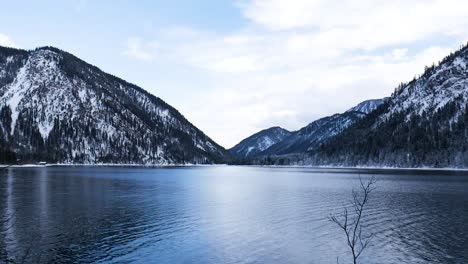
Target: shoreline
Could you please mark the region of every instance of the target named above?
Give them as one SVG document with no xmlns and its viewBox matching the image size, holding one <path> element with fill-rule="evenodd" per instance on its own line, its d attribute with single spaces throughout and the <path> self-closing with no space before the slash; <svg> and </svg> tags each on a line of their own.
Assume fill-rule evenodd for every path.
<svg viewBox="0 0 468 264">
<path fill-rule="evenodd" d="M 139 168 L 156 168 L 197 167 L 221 167 L 219 166 L 228 167 L 247 167 L 270 168 L 279 168 L 277 169 L 286 168 L 307 169 L 330 170 L 358 170 L 373 171 L 377 170 L 388 171 L 453 171 L 468 172 L 468 168 L 443 168 L 421 167 L 414 168 L 408 167 L 387 167 L 365 166 L 358 166 L 354 167 L 344 166 L 331 166 L 285 165 L 239 165 L 217 164 L 141 164 L 118 164 L 114 163 L 88 164 L 63 164 L 60 163 L 56 164 L 47 164 L 43 165 L 35 164 L 10 165 L 4 164 L 0 164 L 0 169 L 17 168 L 34 168 L 57 167 L 116 167 Z"/>
<path fill-rule="evenodd" d="M 39 164 L 30 164 L 12 165 L 0 164 L 0 169 L 13 168 L 33 168 L 56 167 L 121 167 L 148 168 L 183 167 L 199 167 L 220 166 L 229 166 L 225 164 L 153 164 L 155 165 L 149 164 L 116 164 L 112 163 L 100 164 L 63 164 L 59 163 L 55 164 L 50 164 L 41 165 Z"/>
<path fill-rule="evenodd" d="M 432 171 L 464 171 L 468 172 L 468 168 L 453 168 L 447 167 L 443 168 L 423 167 L 390 167 L 362 166 L 351 167 L 349 166 L 324 166 L 302 165 L 230 165 L 233 166 L 247 166 L 260 167 L 283 168 L 298 168 L 319 169 L 342 170 L 385 170 L 389 171 L 394 170 L 403 170 L 407 171 L 409 170 Z"/>
</svg>

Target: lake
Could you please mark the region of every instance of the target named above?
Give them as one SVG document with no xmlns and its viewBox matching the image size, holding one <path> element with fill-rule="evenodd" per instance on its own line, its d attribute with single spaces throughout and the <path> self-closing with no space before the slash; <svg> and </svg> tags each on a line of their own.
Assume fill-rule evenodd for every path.
<svg viewBox="0 0 468 264">
<path fill-rule="evenodd" d="M 145 168 L 107 167 L 66 167 L 12 168 L 0 174 L 0 262 L 82 263 L 335 263 L 338 256 L 340 263 L 351 263 L 343 232 L 327 219 L 331 214 L 341 212 L 343 205 L 349 204 L 352 189 L 359 187 L 359 177 L 365 180 L 374 175 L 377 180 L 376 190 L 372 193 L 364 218 L 364 234 L 374 234 L 369 246 L 361 257 L 362 263 L 468 263 L 468 174 L 460 171 L 379 170 L 244 167 L 237 166 L 209 166 L 201 167 Z"/>
</svg>

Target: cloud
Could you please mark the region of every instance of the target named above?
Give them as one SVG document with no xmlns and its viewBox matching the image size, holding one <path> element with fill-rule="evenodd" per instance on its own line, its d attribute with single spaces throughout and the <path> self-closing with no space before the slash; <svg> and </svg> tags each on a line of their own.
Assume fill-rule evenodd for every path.
<svg viewBox="0 0 468 264">
<path fill-rule="evenodd" d="M 440 60 L 468 39 L 468 35 L 464 29 L 468 26 L 468 2 L 456 0 L 417 0 L 413 1 L 353 0 L 348 1 L 328 0 L 299 0 L 291 1 L 269 0 L 243 0 L 239 3 L 240 11 L 247 21 L 246 26 L 230 32 L 213 32 L 192 28 L 177 27 L 158 34 L 159 47 L 165 51 L 159 54 L 175 64 L 190 68 L 204 79 L 203 87 L 196 82 L 186 89 L 193 91 L 191 99 L 178 104 L 185 115 L 205 132 L 225 147 L 231 147 L 242 139 L 267 127 L 279 125 L 291 130 L 296 130 L 319 118 L 346 110 L 363 100 L 389 96 L 400 82 L 408 81 L 423 71 L 424 67 Z M 132 46 L 142 58 L 152 57 L 144 43 L 136 40 Z"/>
<path fill-rule="evenodd" d="M 200 93 L 200 97 L 184 105 L 184 114 L 218 142 L 226 147 L 230 147 L 247 136 L 267 127 L 279 125 L 291 130 L 297 129 L 321 117 L 346 110 L 362 100 L 389 96 L 400 82 L 408 81 L 423 71 L 424 67 L 440 60 L 457 46 L 459 42 L 442 47 L 435 44 L 424 47 L 404 46 L 392 46 L 381 51 L 369 51 L 357 49 L 346 50 L 322 43 L 310 32 L 297 33 L 291 32 L 276 34 L 260 31 L 229 36 L 205 35 L 180 42 L 171 40 L 172 54 L 174 59 L 186 65 L 202 70 L 210 78 L 208 92 Z M 173 43 L 191 43 L 185 45 Z"/>
<path fill-rule="evenodd" d="M 358 57 L 350 56 L 343 57 L 343 62 L 326 66 L 320 65 L 320 61 L 313 61 L 308 65 L 300 64 L 305 68 L 297 68 L 291 67 L 284 71 L 267 70 L 263 69 L 239 76 L 229 74 L 215 75 L 211 91 L 184 107 L 184 113 L 217 141 L 227 147 L 231 147 L 246 136 L 268 127 L 279 125 L 291 130 L 298 129 L 319 118 L 335 113 L 344 111 L 365 99 L 378 98 L 390 95 L 399 82 L 408 81 L 414 76 L 421 73 L 425 65 L 429 65 L 441 59 L 453 49 L 448 48 L 430 47 L 409 56 L 400 50 L 392 50 L 382 55 Z"/>
<path fill-rule="evenodd" d="M 146 61 L 150 61 L 154 59 L 157 49 L 158 51 L 159 45 L 157 42 L 153 41 L 149 42 L 145 42 L 141 39 L 136 37 L 131 37 L 127 39 L 126 45 L 126 49 L 123 53 L 124 55 L 137 60 Z"/>
<path fill-rule="evenodd" d="M 12 39 L 8 36 L 0 33 L 0 46 L 12 47 L 16 47 L 16 46 Z"/>
<path fill-rule="evenodd" d="M 212 66 L 214 70 L 223 72 L 232 73 L 238 73 L 251 71 L 256 69 L 257 67 L 255 61 L 255 59 L 247 56 L 241 56 L 239 57 L 235 57 L 225 58 L 221 60 L 218 61 L 213 65 Z"/>
<path fill-rule="evenodd" d="M 353 37 L 351 33 L 356 33 L 356 38 L 367 36 L 372 38 L 361 40 L 375 42 L 374 44 L 388 44 L 389 41 L 400 42 L 409 41 L 430 35 L 435 32 L 443 32 L 449 34 L 458 34 L 462 33 L 468 22 L 466 18 L 468 14 L 468 2 L 461 0 L 415 0 L 411 1 L 397 0 L 393 1 L 379 0 L 350 0 L 346 1 L 338 0 L 296 0 L 292 1 L 274 0 L 252 0 L 240 4 L 243 14 L 254 23 L 262 26 L 269 30 L 287 30 L 301 28 L 314 29 L 324 32 L 333 32 L 345 34 L 349 37 Z"/>
</svg>

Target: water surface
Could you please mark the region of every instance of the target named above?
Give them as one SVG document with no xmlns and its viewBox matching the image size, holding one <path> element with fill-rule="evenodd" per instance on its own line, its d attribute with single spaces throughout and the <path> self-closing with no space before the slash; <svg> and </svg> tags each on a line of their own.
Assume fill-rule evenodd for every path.
<svg viewBox="0 0 468 264">
<path fill-rule="evenodd" d="M 0 262 L 83 263 L 335 263 L 338 256 L 341 264 L 350 262 L 344 236 L 336 226 L 327 220 L 330 213 L 338 212 L 350 200 L 352 188 L 358 187 L 359 175 L 365 180 L 373 174 L 378 180 L 377 189 L 372 195 L 364 220 L 366 234 L 375 234 L 369 247 L 362 256 L 362 263 L 468 263 L 468 176 L 460 172 L 326 170 L 322 169 L 216 166 L 210 167 L 159 168 L 73 167 L 15 168 L 0 174 Z"/>
</svg>

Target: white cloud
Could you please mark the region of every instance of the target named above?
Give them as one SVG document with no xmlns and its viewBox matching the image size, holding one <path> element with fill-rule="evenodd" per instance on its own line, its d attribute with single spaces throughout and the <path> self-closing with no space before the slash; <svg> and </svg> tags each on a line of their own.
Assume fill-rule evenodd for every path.
<svg viewBox="0 0 468 264">
<path fill-rule="evenodd" d="M 131 58 L 143 61 L 150 61 L 154 59 L 156 53 L 158 48 L 159 48 L 159 44 L 157 42 L 153 41 L 149 42 L 145 42 L 141 39 L 136 37 L 131 37 L 127 39 L 126 46 L 126 50 L 122 53 L 125 55 Z"/>
<path fill-rule="evenodd" d="M 16 46 L 12 39 L 8 36 L 0 33 L 0 46 L 12 47 L 16 47 Z"/>
<path fill-rule="evenodd" d="M 422 51 L 405 59 L 394 61 L 394 51 L 380 56 L 371 56 L 364 58 L 345 57 L 343 64 L 322 67 L 317 60 L 317 65 L 309 65 L 305 68 L 291 68 L 285 71 L 274 72 L 262 71 L 242 75 L 242 77 L 225 75 L 214 82 L 213 89 L 208 96 L 204 93 L 203 98 L 195 100 L 193 105 L 184 106 L 184 113 L 216 140 L 228 148 L 243 138 L 264 128 L 277 125 L 293 130 L 301 127 L 318 118 L 331 114 L 344 111 L 363 100 L 373 98 L 378 98 L 390 95 L 399 82 L 411 80 L 414 75 L 421 73 L 425 65 L 429 65 L 445 56 L 451 49 L 432 47 Z"/>
<path fill-rule="evenodd" d="M 408 49 L 406 48 L 398 48 L 393 50 L 392 49 L 391 55 L 394 60 L 402 60 L 406 58 L 408 51 Z"/>
<path fill-rule="evenodd" d="M 266 33 L 260 40 L 248 41 L 250 35 L 245 35 L 232 45 L 225 42 L 226 36 L 219 37 L 213 36 L 189 41 L 190 45 L 175 47 L 174 55 L 177 60 L 206 71 L 211 80 L 210 91 L 201 93 L 199 98 L 184 106 L 183 113 L 215 140 L 226 147 L 230 147 L 247 136 L 267 127 L 279 125 L 292 130 L 297 129 L 321 117 L 346 110 L 362 100 L 389 96 L 398 83 L 411 80 L 416 74 L 420 74 L 425 66 L 438 61 L 458 46 L 458 42 L 448 47 L 435 46 L 411 50 L 405 47 L 399 47 L 380 52 L 345 51 L 325 48 L 324 44 L 319 44 L 298 33 L 275 35 Z M 259 33 L 255 32 L 251 38 L 257 38 Z M 230 58 L 244 58 L 238 62 Z M 224 61 L 226 65 L 220 66 L 219 61 Z"/>
<path fill-rule="evenodd" d="M 348 1 L 328 0 L 299 0 L 291 1 L 269 0 L 242 1 L 240 10 L 249 22 L 247 26 L 231 33 L 213 33 L 187 28 L 170 29 L 158 39 L 166 59 L 202 72 L 204 78 L 208 79 L 202 88 L 195 81 L 189 90 L 203 89 L 203 92 L 193 92 L 191 100 L 178 104 L 184 114 L 210 136 L 225 147 L 230 147 L 244 138 L 267 127 L 279 125 L 291 130 L 295 130 L 321 117 L 346 110 L 363 100 L 388 96 L 399 83 L 411 80 L 416 75 L 422 73 L 424 66 L 438 61 L 467 40 L 468 35 L 464 29 L 468 26 L 468 2 L 456 0 L 417 0 L 413 1 L 353 0 Z M 143 43 L 135 42 L 135 50 L 145 50 Z M 143 51 L 143 58 L 150 54 Z"/>
<path fill-rule="evenodd" d="M 467 24 L 468 2 L 461 0 L 414 0 L 410 1 L 400 0 L 391 1 L 383 0 L 295 0 L 291 1 L 277 0 L 252 0 L 241 4 L 244 15 L 255 23 L 260 25 L 270 30 L 284 30 L 300 28 L 310 28 L 328 32 L 336 30 L 344 33 L 348 32 L 357 33 L 357 37 L 367 36 L 376 38 L 378 43 L 385 44 L 392 40 L 396 42 L 409 41 L 429 35 L 435 32 L 442 32 L 454 34 L 461 33 Z"/>
<path fill-rule="evenodd" d="M 238 57 L 235 57 L 225 58 L 218 61 L 211 65 L 214 70 L 222 72 L 233 73 L 239 73 L 251 71 L 257 69 L 256 62 L 255 64 L 255 59 L 252 58 L 247 56 L 242 56 Z"/>
</svg>

